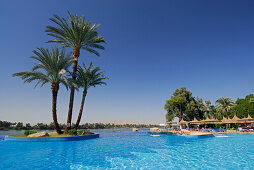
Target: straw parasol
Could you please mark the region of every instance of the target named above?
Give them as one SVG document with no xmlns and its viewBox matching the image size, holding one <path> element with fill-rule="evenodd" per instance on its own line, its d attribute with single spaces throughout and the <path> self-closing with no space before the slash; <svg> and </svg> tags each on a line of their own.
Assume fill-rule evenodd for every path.
<svg viewBox="0 0 254 170">
<path fill-rule="evenodd" d="M 213 124 L 215 122 L 211 121 L 213 120 L 208 117 L 210 116 L 207 116 L 206 119 L 201 121 L 203 124 Z"/>
<path fill-rule="evenodd" d="M 242 123 L 240 117 L 239 119 L 236 115 L 236 113 L 233 118 L 228 120 L 230 123 Z"/>
<path fill-rule="evenodd" d="M 177 124 L 177 122 L 176 122 L 170 121 L 172 122 L 165 122 L 168 124 Z"/>
<path fill-rule="evenodd" d="M 211 124 L 219 124 L 221 121 L 217 119 L 213 118 L 211 120 L 210 118 Z"/>
<path fill-rule="evenodd" d="M 245 123 L 254 123 L 254 118 L 252 118 L 248 113 L 248 117 L 246 118 L 240 119 Z"/>
<path fill-rule="evenodd" d="M 183 117 L 179 123 L 180 125 L 187 124 L 188 124 L 188 122 L 183 120 Z"/>
<path fill-rule="evenodd" d="M 166 124 L 168 124 L 172 126 L 173 129 L 174 125 L 178 124 L 176 123 L 178 122 L 169 121 L 171 122 L 166 122 Z"/>
<path fill-rule="evenodd" d="M 230 124 L 231 122 L 231 121 L 223 116 L 223 118 L 220 123 L 219 121 L 218 124 Z"/>
<path fill-rule="evenodd" d="M 197 117 L 194 117 L 193 121 L 190 121 L 190 124 L 199 124 L 197 125 L 201 124 L 201 121 L 199 121 L 195 118 Z"/>
</svg>

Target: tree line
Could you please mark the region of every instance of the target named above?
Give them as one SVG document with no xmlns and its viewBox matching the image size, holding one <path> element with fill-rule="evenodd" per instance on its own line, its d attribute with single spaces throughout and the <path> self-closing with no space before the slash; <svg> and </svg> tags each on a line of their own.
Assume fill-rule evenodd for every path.
<svg viewBox="0 0 254 170">
<path fill-rule="evenodd" d="M 194 117 L 199 120 L 207 119 L 205 118 L 209 117 L 210 118 L 221 119 L 224 117 L 228 118 L 232 118 L 236 114 L 240 118 L 248 117 L 248 113 L 252 117 L 254 117 L 254 95 L 252 94 L 247 95 L 243 100 L 239 98 L 235 101 L 229 97 L 220 97 L 217 101 L 216 99 L 215 105 L 212 105 L 210 100 L 203 100 L 202 98 L 193 96 L 191 91 L 187 90 L 185 86 L 180 88 L 175 90 L 169 100 L 167 100 L 163 108 L 167 111 L 166 116 L 166 121 L 172 121 L 177 116 L 180 120 L 183 119 L 187 121 L 190 121 L 194 119 Z"/>
<path fill-rule="evenodd" d="M 66 134 L 71 127 L 78 128 L 82 116 L 85 99 L 89 88 L 101 85 L 105 85 L 107 84 L 103 81 L 107 79 L 99 67 L 94 68 L 92 61 L 87 67 L 84 63 L 83 66 L 78 65 L 78 60 L 80 56 L 80 50 L 84 50 L 95 55 L 100 56 L 98 49 L 104 50 L 104 45 L 106 42 L 103 37 L 98 35 L 97 28 L 101 25 L 97 24 L 93 24 L 83 16 L 79 16 L 68 12 L 68 17 L 66 18 L 55 15 L 50 20 L 56 26 L 47 26 L 45 31 L 52 39 L 46 43 L 56 43 L 60 45 L 60 47 L 52 47 L 51 49 L 39 48 L 33 51 L 34 55 L 30 58 L 36 60 L 34 65 L 30 71 L 21 72 L 13 74 L 13 75 L 21 78 L 25 83 L 29 83 L 33 81 L 37 81 L 35 87 L 40 84 L 41 87 L 48 83 L 51 85 L 52 101 L 52 114 L 54 126 L 58 134 L 64 133 Z M 59 89 L 61 85 L 63 85 L 70 90 L 69 106 L 68 111 L 67 122 L 64 127 L 58 123 L 57 114 L 57 100 Z M 82 101 L 80 107 L 76 124 L 72 125 L 72 114 L 74 98 L 74 93 L 80 89 L 83 89 Z M 71 48 L 73 52 L 67 53 L 65 52 L 65 48 Z M 73 69 L 71 72 L 68 68 L 73 65 Z M 62 129 L 65 129 L 63 133 Z"/>
<path fill-rule="evenodd" d="M 54 130 L 55 128 L 54 124 L 52 121 L 50 124 L 40 123 L 35 124 L 37 125 L 32 125 L 29 123 L 24 124 L 21 122 L 16 122 L 0 121 L 0 130 Z M 80 126 L 79 124 L 78 129 L 105 129 L 122 128 L 147 128 L 156 127 L 159 125 L 145 124 L 123 124 L 99 123 L 86 123 L 81 125 Z M 65 124 L 59 124 L 59 127 L 62 129 L 67 125 Z M 74 126 L 75 126 L 75 124 L 71 125 Z"/>
</svg>

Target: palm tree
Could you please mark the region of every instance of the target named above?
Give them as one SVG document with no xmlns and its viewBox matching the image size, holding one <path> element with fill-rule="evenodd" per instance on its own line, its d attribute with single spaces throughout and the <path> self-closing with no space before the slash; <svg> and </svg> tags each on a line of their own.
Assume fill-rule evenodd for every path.
<svg viewBox="0 0 254 170">
<path fill-rule="evenodd" d="M 210 106 L 211 102 L 210 100 L 205 100 L 206 108 L 205 107 L 206 113 L 206 117 L 209 117 L 210 110 Z"/>
<path fill-rule="evenodd" d="M 216 102 L 216 108 L 217 110 L 225 113 L 228 118 L 229 109 L 230 110 L 235 104 L 232 98 L 228 97 L 223 97 L 219 98 Z"/>
<path fill-rule="evenodd" d="M 64 49 L 60 51 L 59 50 L 59 49 L 55 47 L 50 51 L 47 49 L 41 48 L 37 48 L 37 52 L 35 49 L 33 52 L 35 56 L 30 57 L 38 61 L 34 65 L 32 69 L 32 71 L 16 73 L 12 76 L 17 76 L 24 80 L 24 83 L 29 83 L 35 80 L 37 81 L 35 87 L 39 84 L 41 84 L 41 87 L 47 83 L 51 83 L 52 99 L 52 114 L 55 128 L 58 134 L 61 134 L 62 132 L 59 126 L 57 119 L 57 113 L 56 109 L 57 105 L 57 96 L 59 88 L 59 84 L 65 85 L 67 89 L 68 87 L 68 80 L 66 76 L 64 75 L 68 69 L 68 68 L 73 62 L 73 58 L 71 57 L 71 53 L 65 54 L 65 50 Z"/>
<path fill-rule="evenodd" d="M 81 118 L 83 110 L 85 100 L 87 93 L 87 91 L 90 87 L 94 87 L 98 85 L 106 85 L 106 83 L 102 80 L 108 79 L 106 76 L 105 78 L 102 72 L 100 72 L 100 67 L 97 67 L 93 69 L 93 65 L 92 61 L 87 69 L 83 63 L 83 68 L 80 66 L 78 66 L 77 73 L 77 78 L 76 83 L 79 88 L 81 87 L 84 88 L 83 93 L 80 109 L 77 121 L 75 127 L 75 129 L 77 129 L 79 125 Z"/>
<path fill-rule="evenodd" d="M 80 49 L 83 49 L 98 56 L 99 56 L 99 53 L 95 50 L 98 49 L 104 49 L 104 47 L 99 44 L 104 43 L 106 43 L 102 36 L 98 36 L 96 29 L 101 25 L 97 24 L 92 24 L 88 19 L 87 23 L 84 16 L 81 17 L 79 16 L 71 14 L 68 10 L 69 17 L 68 15 L 68 22 L 64 19 L 66 18 L 61 18 L 57 15 L 54 15 L 54 18 L 50 18 L 51 21 L 55 23 L 58 27 L 47 26 L 45 32 L 56 39 L 47 42 L 54 42 L 59 43 L 64 47 L 71 47 L 73 50 L 73 56 L 75 60 L 74 61 L 72 77 L 73 81 L 77 80 L 76 79 L 76 74 L 78 63 L 78 59 L 80 55 Z M 73 84 L 72 84 L 71 88 L 69 106 L 68 116 L 67 121 L 67 125 L 65 129 L 64 133 L 67 133 L 70 128 L 71 124 L 74 96 L 75 88 Z"/>
</svg>

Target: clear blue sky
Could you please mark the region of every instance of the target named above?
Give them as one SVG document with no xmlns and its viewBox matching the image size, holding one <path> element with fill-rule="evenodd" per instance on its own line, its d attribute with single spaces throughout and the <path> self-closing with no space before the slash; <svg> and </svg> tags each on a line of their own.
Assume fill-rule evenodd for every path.
<svg viewBox="0 0 254 170">
<path fill-rule="evenodd" d="M 110 78 L 106 87 L 99 87 L 89 90 L 85 107 L 85 112 L 82 122 L 99 122 L 113 120 L 129 120 L 137 122 L 165 122 L 165 112 L 163 108 L 166 99 L 170 97 L 175 89 L 184 86 L 191 90 L 194 96 L 198 96 L 204 99 L 210 99 L 213 103 L 218 97 L 226 96 L 235 99 L 246 96 L 254 91 L 254 1 L 215 0 L 211 1 L 166 0 L 131 0 L 125 1 L 113 0 L 101 1 L 97 0 L 53 1 L 49 0 L 37 1 L 31 0 L 17 1 L 4 0 L 0 2 L 0 49 L 1 53 L 0 72 L 1 77 L 0 100 L 0 120 L 31 122 L 51 122 L 51 93 L 49 84 L 42 88 L 33 89 L 34 84 L 24 84 L 20 79 L 10 76 L 16 72 L 25 71 L 30 69 L 34 61 L 29 58 L 36 47 L 50 47 L 51 44 L 43 43 L 51 38 L 44 32 L 46 25 L 53 25 L 48 19 L 54 15 L 67 16 L 67 10 L 79 15 L 84 14 L 86 18 L 101 25 L 99 32 L 107 41 L 106 50 L 101 52 L 101 58 L 83 51 L 81 53 L 79 63 L 93 61 L 96 66 L 100 66 Z M 66 122 L 69 93 L 62 87 L 60 91 L 58 106 L 59 122 Z M 74 120 L 76 120 L 81 98 L 81 92 L 75 95 Z"/>
</svg>

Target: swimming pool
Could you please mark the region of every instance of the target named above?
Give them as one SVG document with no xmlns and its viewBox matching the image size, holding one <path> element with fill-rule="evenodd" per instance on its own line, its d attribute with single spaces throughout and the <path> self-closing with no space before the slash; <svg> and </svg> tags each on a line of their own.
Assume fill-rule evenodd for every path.
<svg viewBox="0 0 254 170">
<path fill-rule="evenodd" d="M 161 135 L 161 137 L 151 137 L 147 132 L 125 132 L 117 133 L 112 132 L 110 133 L 102 133 L 101 138 L 84 141 L 56 142 L 22 142 L 0 141 L 0 169 L 54 169 L 58 168 L 65 169 L 151 169 L 254 169 L 254 134 L 235 134 L 228 137 L 187 137 L 171 135 Z"/>
</svg>

